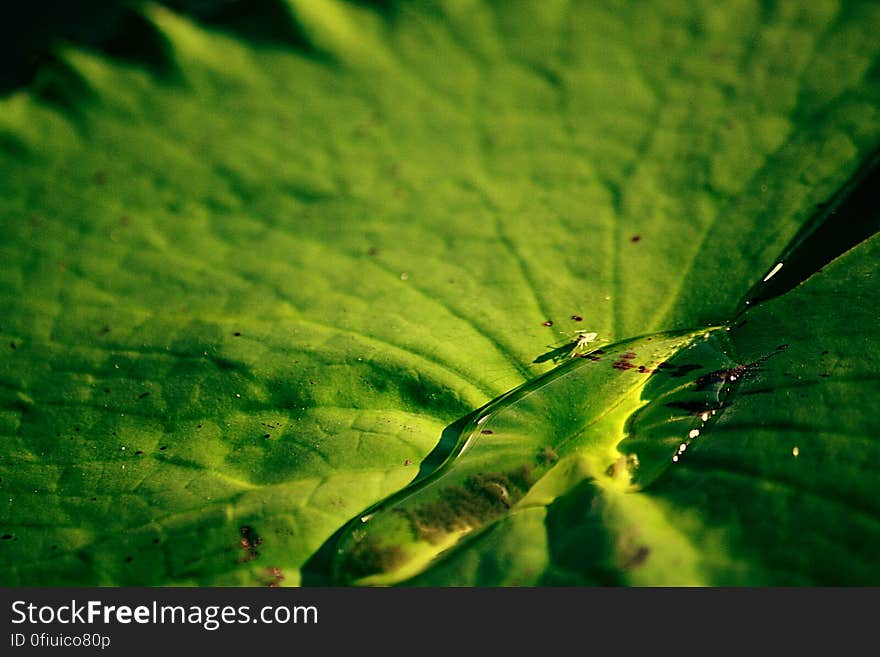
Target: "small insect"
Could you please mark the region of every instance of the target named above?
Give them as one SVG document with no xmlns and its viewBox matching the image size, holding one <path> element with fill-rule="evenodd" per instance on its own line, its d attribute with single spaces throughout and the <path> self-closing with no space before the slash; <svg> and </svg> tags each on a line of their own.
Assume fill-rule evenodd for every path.
<svg viewBox="0 0 880 657">
<path fill-rule="evenodd" d="M 555 363 L 559 363 L 569 358 L 577 356 L 587 356 L 589 350 L 585 347 L 598 340 L 598 333 L 592 331 L 582 330 L 576 330 L 565 343 L 560 346 L 551 346 L 550 351 L 540 355 L 532 362 L 541 363 L 551 360 Z"/>
<path fill-rule="evenodd" d="M 580 352 L 589 344 L 596 341 L 598 337 L 598 333 L 583 330 L 579 330 L 575 332 L 572 348 L 569 354 L 569 357 L 574 357 L 580 355 Z"/>
</svg>

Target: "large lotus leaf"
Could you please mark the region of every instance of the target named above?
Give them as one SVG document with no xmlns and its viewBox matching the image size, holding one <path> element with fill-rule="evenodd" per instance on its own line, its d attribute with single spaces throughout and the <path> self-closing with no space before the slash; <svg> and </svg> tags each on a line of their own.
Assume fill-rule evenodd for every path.
<svg viewBox="0 0 880 657">
<path fill-rule="evenodd" d="M 618 445 L 623 454 L 638 454 L 644 463 L 664 436 L 676 437 L 680 448 L 656 457 L 667 461 L 660 475 L 637 489 L 622 489 L 600 472 L 582 467 L 575 485 L 540 505 L 521 502 L 467 543 L 447 553 L 414 583 L 423 584 L 634 584 L 865 585 L 880 582 L 877 557 L 880 540 L 877 497 L 879 448 L 874 429 L 880 382 L 875 320 L 880 296 L 876 265 L 880 250 L 880 237 L 875 237 L 852 250 L 788 294 L 749 311 L 729 330 L 727 348 L 736 355 L 736 365 L 700 371 L 690 383 L 666 391 L 649 382 L 641 407 L 620 430 L 629 436 Z M 710 383 L 725 393 L 720 399 L 693 396 Z M 692 435 L 695 422 L 706 427 Z M 688 356 L 688 363 L 708 362 Z"/>
<path fill-rule="evenodd" d="M 6 349 L 0 363 L 0 577 L 7 584 L 297 584 L 303 564 L 352 518 L 426 471 L 476 408 L 554 367 L 544 355 L 581 328 L 610 343 L 644 334 L 721 324 L 821 203 L 844 183 L 880 138 L 877 7 L 874 3 L 646 3 L 486 2 L 366 3 L 294 0 L 259 4 L 280 10 L 283 40 L 260 40 L 222 26 L 206 26 L 159 6 L 142 8 L 134 54 L 62 46 L 31 86 L 0 101 L 0 329 Z M 759 504 L 758 492 L 781 487 L 769 469 L 750 477 L 717 448 L 712 479 L 737 483 L 719 498 L 698 483 L 697 455 L 721 435 L 741 436 L 763 460 L 788 433 L 729 432 L 723 425 L 749 422 L 742 390 L 696 449 L 640 492 L 596 497 L 594 471 L 572 455 L 544 483 L 551 504 L 495 520 L 543 544 L 498 537 L 498 580 L 515 578 L 513 562 L 526 553 L 553 565 L 554 581 L 579 582 L 580 536 L 593 537 L 595 554 L 613 554 L 623 522 L 637 521 L 651 539 L 647 556 L 638 541 L 623 565 L 644 564 L 642 581 L 692 582 L 728 578 L 734 563 L 745 581 L 788 581 L 777 562 L 796 539 L 776 513 L 792 511 L 778 494 Z M 634 407 L 662 377 L 610 367 L 610 375 L 641 374 L 640 382 L 595 411 L 616 430 L 601 446 L 606 457 L 627 418 L 611 411 Z M 849 541 L 872 540 L 873 524 L 832 513 L 824 488 L 815 495 L 814 523 L 833 523 Z M 805 549 L 789 572 L 818 580 L 865 578 L 852 559 L 811 567 Z M 764 354 L 758 311 L 717 353 Z M 617 500 L 615 512 L 569 533 L 585 499 Z M 794 466 L 827 483 L 837 475 L 827 459 L 814 462 L 807 437 Z M 839 498 L 869 506 L 871 487 L 866 479 Z M 846 306 L 835 306 L 843 326 L 868 330 Z M 864 372 L 842 344 L 839 373 Z M 797 353 L 793 346 L 763 365 L 779 368 Z M 490 570 L 478 549 L 456 552 Z M 759 507 L 767 511 L 764 524 L 746 516 Z M 812 413 L 803 420 L 807 434 L 818 426 Z M 656 556 L 678 554 L 680 569 Z M 693 511 L 680 511 L 687 490 Z"/>
</svg>

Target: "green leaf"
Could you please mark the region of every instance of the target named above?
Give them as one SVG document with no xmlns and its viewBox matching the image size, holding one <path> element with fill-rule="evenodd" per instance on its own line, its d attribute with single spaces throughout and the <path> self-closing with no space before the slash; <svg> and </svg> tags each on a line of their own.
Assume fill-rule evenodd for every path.
<svg viewBox="0 0 880 657">
<path fill-rule="evenodd" d="M 659 332 L 702 331 L 730 320 L 741 300 L 821 203 L 842 186 L 880 139 L 877 6 L 871 2 L 704 6 L 689 3 L 437 2 L 292 1 L 272 4 L 273 40 L 202 23 L 152 4 L 138 11 L 136 53 L 63 46 L 30 87 L 0 100 L 0 329 L 5 350 L 0 365 L 0 572 L 2 582 L 17 584 L 298 584 L 302 568 L 349 521 L 435 467 L 477 408 L 554 368 L 546 356 L 584 329 L 608 344 Z M 425 574 L 439 582 L 590 581 L 642 583 L 868 581 L 875 527 L 864 513 L 832 513 L 829 500 L 870 511 L 872 483 L 846 469 L 843 493 L 828 458 L 811 465 L 810 517 L 786 523 L 798 484 L 783 488 L 771 467 L 750 472 L 724 455 L 721 435 L 739 435 L 768 465 L 776 453 L 747 425 L 774 402 L 746 394 L 747 383 L 677 467 L 657 470 L 636 494 L 598 471 L 596 450 L 565 456 L 542 481 L 546 503 L 495 518 L 485 527 Z M 803 329 L 799 315 L 759 320 L 825 279 L 830 289 L 858 250 L 796 291 L 753 311 L 749 322 L 711 350 L 718 363 L 752 363 L 777 336 L 793 346 L 761 366 L 776 369 L 796 354 L 795 337 L 827 342 L 822 322 Z M 598 395 L 595 415 L 618 408 L 600 452 L 609 459 L 628 430 L 627 419 L 667 377 L 657 374 L 625 393 Z M 835 377 L 870 376 L 843 340 L 831 378 L 813 391 L 854 418 L 865 402 L 831 391 Z M 787 445 L 784 466 L 803 473 L 829 427 L 810 411 L 795 465 Z M 863 544 L 862 557 L 810 565 L 821 545 Z M 702 451 L 733 474 L 699 477 L 694 464 Z M 807 520 L 822 530 L 783 567 Z M 794 410 L 765 431 L 788 443 Z M 849 331 L 873 328 L 849 308 L 838 319 Z M 662 431 L 654 443 L 659 455 L 675 444 Z M 866 441 L 855 418 L 842 432 Z M 471 566 L 440 574 L 450 558 Z M 793 390 L 770 378 L 773 395 Z"/>
<path fill-rule="evenodd" d="M 545 505 L 519 504 L 502 520 L 488 525 L 472 541 L 446 554 L 411 583 L 422 585 L 572 584 L 731 585 L 866 585 L 878 582 L 877 550 L 880 545 L 877 493 L 880 446 L 874 436 L 874 403 L 880 390 L 880 359 L 876 347 L 875 309 L 880 299 L 876 264 L 880 249 L 880 236 L 873 237 L 788 294 L 752 310 L 730 330 L 727 348 L 738 352 L 738 365 L 702 374 L 687 386 L 665 391 L 649 383 L 642 406 L 630 419 L 629 438 L 619 445 L 624 453 L 647 456 L 642 440 L 654 443 L 664 435 L 678 435 L 683 445 L 660 476 L 638 491 L 613 485 L 612 479 L 584 466 L 568 490 Z M 709 383 L 730 391 L 725 402 L 698 404 L 693 394 Z M 694 421 L 709 426 L 688 441 Z"/>
<path fill-rule="evenodd" d="M 705 534 L 722 527 L 738 563 L 736 570 L 707 565 L 712 581 L 744 581 L 757 584 L 831 584 L 864 585 L 880 583 L 876 554 L 880 543 L 877 488 L 879 480 L 875 409 L 880 387 L 880 354 L 877 349 L 876 311 L 880 290 L 876 264 L 880 250 L 880 239 L 876 236 L 839 259 L 791 293 L 745 314 L 744 322 L 731 333 L 742 363 L 755 363 L 783 343 L 789 348 L 748 371 L 732 405 L 722 414 L 710 440 L 689 454 L 687 465 L 655 491 L 662 504 L 697 511 L 704 522 L 691 540 L 698 545 Z M 724 498 L 739 500 L 735 507 L 720 502 Z"/>
<path fill-rule="evenodd" d="M 500 397 L 474 415 L 448 461 L 427 480 L 356 519 L 335 546 L 333 575 L 336 581 L 378 584 L 392 583 L 421 572 L 430 562 L 503 517 L 546 505 L 585 478 L 600 479 L 607 485 L 624 490 L 644 484 L 662 474 L 676 454 L 682 439 L 676 435 L 669 441 L 658 440 L 657 431 L 652 432 L 650 448 L 637 454 L 622 455 L 617 449 L 629 418 L 643 406 L 639 393 L 658 378 L 667 392 L 681 396 L 681 377 L 698 367 L 679 367 L 666 360 L 682 353 L 701 359 L 700 370 L 710 362 L 733 366 L 724 356 L 714 331 L 702 331 L 650 336 L 622 342 L 578 357 Z M 700 405 L 719 399 L 721 382 L 714 382 L 698 391 Z M 698 430 L 692 420 L 682 435 Z"/>
</svg>

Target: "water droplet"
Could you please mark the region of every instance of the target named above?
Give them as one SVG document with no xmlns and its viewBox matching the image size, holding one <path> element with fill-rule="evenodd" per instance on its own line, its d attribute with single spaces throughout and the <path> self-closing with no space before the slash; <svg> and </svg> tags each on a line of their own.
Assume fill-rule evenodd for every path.
<svg viewBox="0 0 880 657">
<path fill-rule="evenodd" d="M 405 281 L 409 279 L 409 273 L 406 272 L 402 272 L 400 275 L 400 279 L 403 281 Z"/>
<path fill-rule="evenodd" d="M 448 553 L 464 538 L 528 503 L 533 485 L 556 472 L 570 472 L 576 462 L 583 477 L 612 478 L 614 486 L 630 491 L 654 481 L 688 446 L 680 437 L 689 434 L 700 415 L 687 414 L 682 421 L 691 426 L 670 425 L 670 444 L 665 433 L 646 436 L 636 445 L 621 427 L 632 433 L 629 420 L 645 409 L 668 417 L 668 408 L 662 403 L 671 395 L 688 395 L 703 408 L 716 401 L 720 384 L 699 387 L 693 383 L 704 370 L 728 368 L 732 365 L 720 349 L 719 340 L 704 340 L 702 330 L 638 338 L 602 348 L 609 356 L 604 360 L 573 358 L 489 403 L 479 417 L 463 428 L 447 459 L 435 471 L 367 511 L 341 532 L 331 570 L 331 581 L 342 584 L 393 584 L 420 572 L 442 553 Z M 700 362 L 703 366 L 657 368 L 680 352 L 692 355 L 685 365 Z M 649 376 L 636 376 L 626 368 L 658 370 Z M 664 401 L 645 402 L 647 394 Z M 650 418 L 645 422 L 656 428 L 657 422 Z M 709 333 L 725 336 L 727 332 L 714 330 Z"/>
</svg>

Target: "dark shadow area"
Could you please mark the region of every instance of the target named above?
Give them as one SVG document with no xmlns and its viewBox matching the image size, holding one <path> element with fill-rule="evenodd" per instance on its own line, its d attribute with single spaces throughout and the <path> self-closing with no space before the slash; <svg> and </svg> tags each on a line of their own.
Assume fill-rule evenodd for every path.
<svg viewBox="0 0 880 657">
<path fill-rule="evenodd" d="M 31 83 L 53 58 L 51 54 L 56 45 L 63 42 L 101 52 L 116 59 L 143 66 L 157 74 L 167 75 L 175 70 L 171 49 L 164 35 L 145 17 L 120 0 L 80 0 L 76 2 L 61 0 L 38 0 L 31 3 L 19 3 L 13 8 L 4 8 L 4 15 L 0 25 L 0 95 L 6 95 Z M 169 8 L 209 27 L 228 32 L 251 42 L 278 45 L 297 49 L 309 56 L 319 56 L 284 0 L 160 0 Z M 375 2 L 377 11 L 387 11 L 391 4 L 384 2 Z"/>
<path fill-rule="evenodd" d="M 30 3 L 19 3 L 13 8 L 4 8 L 4 16 L 0 24 L 0 94 L 6 94 L 31 82 L 47 61 L 51 61 L 49 54 L 54 44 L 63 41 L 94 47 L 108 37 L 124 8 L 120 2 L 105 0 L 83 0 L 79 2 L 68 2 L 61 0 L 42 0 Z"/>
<path fill-rule="evenodd" d="M 545 523 L 552 566 L 541 580 L 541 586 L 567 585 L 573 576 L 581 585 L 598 586 L 619 586 L 625 584 L 622 572 L 639 566 L 648 557 L 647 548 L 638 545 L 632 538 L 632 546 L 610 533 L 604 518 L 605 501 L 601 490 L 592 479 L 584 479 L 568 492 L 558 498 L 548 506 Z M 618 548 L 621 554 L 615 548 L 615 543 L 622 543 Z"/>
<path fill-rule="evenodd" d="M 163 4 L 206 25 L 258 43 L 280 45 L 296 48 L 304 53 L 314 56 L 316 52 L 299 23 L 291 13 L 289 8 L 283 0 L 164 0 Z"/>
<path fill-rule="evenodd" d="M 78 118 L 80 103 L 92 96 L 92 91 L 86 80 L 74 69 L 50 52 L 42 56 L 42 60 L 31 86 L 34 96 L 45 103 L 61 108 L 72 118 Z"/>
<path fill-rule="evenodd" d="M 564 360 L 570 356 L 577 343 L 573 341 L 571 342 L 559 347 L 553 348 L 535 358 L 532 362 L 536 364 L 551 361 L 554 363 L 558 363 Z"/>
<path fill-rule="evenodd" d="M 833 260 L 880 230 L 880 149 L 873 152 L 845 185 L 826 202 L 818 205 L 814 214 L 794 238 L 770 271 L 765 276 L 765 280 L 757 283 L 746 296 L 738 309 L 740 313 L 757 304 L 785 293 L 820 270 Z"/>
<path fill-rule="evenodd" d="M 331 584 L 331 573 L 333 557 L 337 543 L 353 522 L 357 522 L 359 518 L 371 512 L 380 505 L 385 505 L 410 493 L 413 487 L 435 473 L 438 469 L 454 451 L 459 442 L 463 431 L 468 425 L 485 407 L 485 405 L 445 427 L 437 444 L 422 462 L 418 472 L 413 480 L 401 490 L 357 514 L 354 518 L 345 523 L 318 548 L 302 567 L 301 574 L 301 586 L 327 586 Z"/>
<path fill-rule="evenodd" d="M 171 44 L 155 25 L 143 16 L 129 9 L 123 9 L 115 18 L 105 36 L 95 45 L 95 49 L 113 58 L 146 67 L 156 74 L 164 76 L 172 74 L 177 68 L 173 57 Z"/>
</svg>

